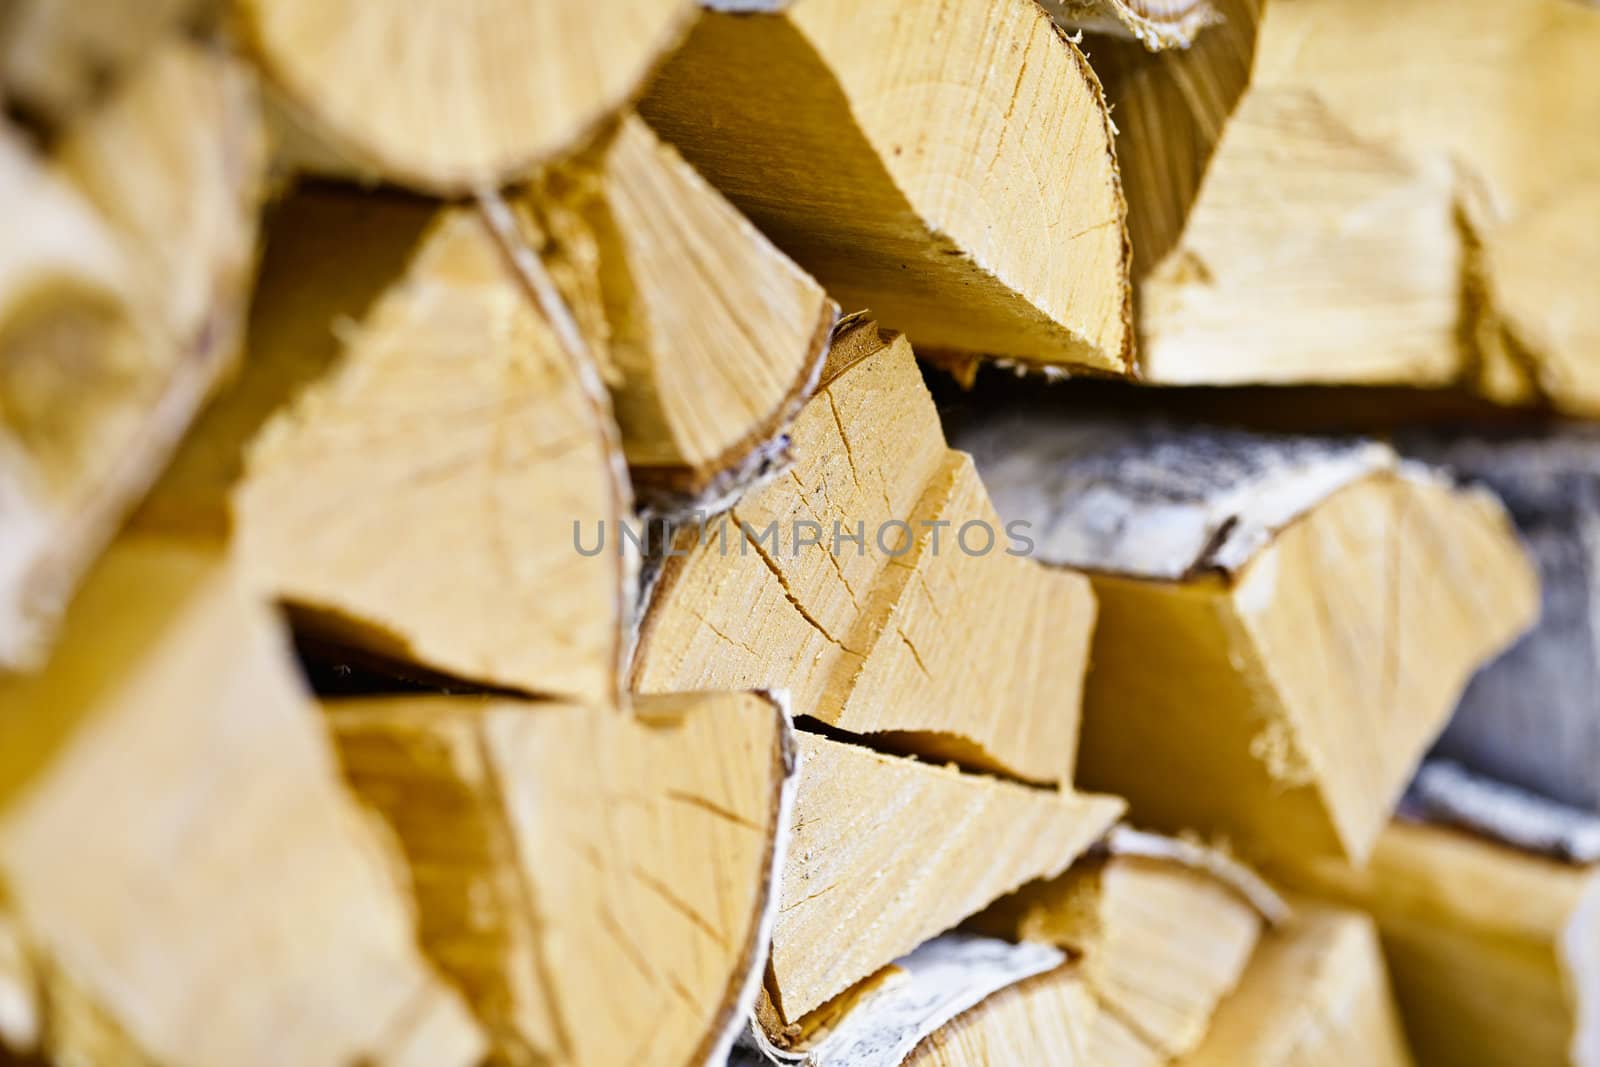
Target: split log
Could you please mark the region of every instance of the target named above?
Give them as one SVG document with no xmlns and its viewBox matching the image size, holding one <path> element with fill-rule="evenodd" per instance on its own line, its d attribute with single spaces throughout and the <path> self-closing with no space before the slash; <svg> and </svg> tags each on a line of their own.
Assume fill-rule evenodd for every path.
<svg viewBox="0 0 1600 1067">
<path fill-rule="evenodd" d="M 802 732 L 792 838 L 784 870 L 762 1014 L 763 1025 L 780 1046 L 793 1035 L 785 1031 L 823 1003 L 1026 881 L 1057 875 L 1112 826 L 1124 807 L 1118 798 L 1037 789 L 886 754 Z"/>
<path fill-rule="evenodd" d="M 925 1038 L 904 1062 L 905 1067 L 985 1067 L 992 1064 L 1027 1064 L 1031 1067 L 1111 1067 L 1094 1058 L 1087 1041 L 1097 1009 L 1077 967 L 1068 964 L 998 991 Z"/>
<path fill-rule="evenodd" d="M 513 201 L 526 239 L 544 259 L 609 375 L 621 441 L 640 498 L 661 511 L 717 502 L 782 460 L 782 433 L 816 385 L 837 308 L 813 279 L 780 252 L 639 119 L 630 116 L 594 150 L 548 171 Z"/>
<path fill-rule="evenodd" d="M 1589 58 L 1600 39 L 1600 12 L 1570 0 L 1540 0 L 1533 8 L 1439 0 L 1364 0 L 1355 7 L 1331 0 L 1270 4 L 1239 0 L 1229 19 L 1240 48 L 1207 31 L 1191 53 L 1130 57 L 1132 50 L 1101 49 L 1128 182 L 1130 223 L 1139 254 L 1141 367 L 1149 381 L 1166 383 L 1334 383 L 1469 387 L 1501 403 L 1545 402 L 1577 415 L 1600 413 L 1600 364 L 1587 355 L 1600 319 L 1573 287 L 1575 271 L 1550 267 L 1594 218 L 1600 148 L 1568 131 L 1600 126 L 1600 98 Z M 1168 165 L 1173 144 L 1181 165 Z"/>
<path fill-rule="evenodd" d="M 791 433 L 798 462 L 787 476 L 742 497 L 718 523 L 682 530 L 655 583 L 634 654 L 632 685 L 641 692 L 759 688 L 788 689 L 798 712 L 854 734 L 874 734 L 898 748 L 1047 784 L 1070 781 L 1075 758 L 1078 703 L 1095 606 L 1083 576 L 1046 571 L 1018 556 L 968 458 L 947 449 L 936 411 L 905 338 L 860 321 L 836 340 L 817 395 L 798 417 Z"/>
<path fill-rule="evenodd" d="M 0 556 L 0 667 L 38 665 L 76 581 L 161 469 L 190 419 L 235 357 L 255 256 L 256 214 L 266 158 L 252 82 L 233 61 L 196 46 L 176 42 L 152 54 L 102 106 L 81 116 L 61 137 L 53 173 L 8 141 L 2 152 L 6 198 L 30 223 L 7 245 L 0 280 L 4 335 L 0 342 L 0 389 L 6 403 L 0 497 L 5 499 L 5 550 Z"/>
<path fill-rule="evenodd" d="M 1600 431 L 1576 426 L 1557 429 L 1495 434 L 1453 431 L 1411 433 L 1400 438 L 1404 453 L 1448 466 L 1462 476 L 1485 483 L 1503 498 L 1539 571 L 1543 594 L 1539 623 L 1518 643 L 1473 678 L 1436 751 L 1484 773 L 1587 810 L 1600 812 L 1600 717 L 1595 714 L 1596 693 L 1600 691 L 1600 451 Z"/>
<path fill-rule="evenodd" d="M 293 162 L 314 171 L 390 181 L 431 193 L 460 194 L 502 185 L 575 148 L 636 92 L 654 64 L 680 37 L 693 10 L 692 0 L 595 0 L 579 5 L 531 3 L 526 0 L 480 0 L 440 4 L 422 10 L 391 0 L 378 6 L 353 0 L 240 0 L 241 27 L 283 106 L 286 151 Z"/>
<path fill-rule="evenodd" d="M 1421 1062 L 1442 1067 L 1485 1067 L 1504 1064 L 1593 1066 L 1600 1063 L 1600 950 L 1595 927 L 1600 911 L 1600 867 L 1574 865 L 1514 848 L 1486 837 L 1434 825 L 1397 821 L 1383 833 L 1365 871 L 1327 862 L 1299 875 L 1301 888 L 1369 910 L 1379 924 L 1407 1031 Z"/>
<path fill-rule="evenodd" d="M 1193 45 L 1200 30 L 1222 21 L 1222 16 L 1210 0 L 1041 0 L 1043 6 L 1059 24 L 1067 28 L 1132 38 L 1149 51 L 1171 48 L 1187 49 Z"/>
<path fill-rule="evenodd" d="M 1 904 L 21 945 L 27 978 L 4 985 L 25 998 L 19 1013 L 29 1025 L 0 1027 L 6 1042 L 30 1035 L 53 1062 L 140 1064 L 473 1064 L 482 1052 L 482 1039 L 459 999 L 431 972 L 416 949 L 392 860 L 343 787 L 317 708 L 304 692 L 284 637 L 264 607 L 247 598 L 230 570 L 205 550 L 134 537 L 114 544 L 81 589 L 47 669 L 0 683 L 0 876 L 6 891 Z"/>
<path fill-rule="evenodd" d="M 1100 609 L 1086 685 L 1078 780 L 1129 798 L 1135 819 L 1157 828 L 1227 834 L 1246 855 L 1269 860 L 1334 852 L 1361 861 L 1386 822 L 1424 751 L 1439 733 L 1473 671 L 1530 626 L 1537 608 L 1537 582 L 1500 503 L 1485 490 L 1456 490 L 1427 469 L 1398 463 L 1389 448 L 1370 443 L 1174 428 L 1158 424 L 1066 423 L 1014 412 L 976 424 L 957 441 L 972 450 L 1003 516 L 1030 523 L 1036 559 L 1090 571 Z"/>
<path fill-rule="evenodd" d="M 505 1062 L 573 1065 L 721 1063 L 734 1030 L 747 1016 L 758 983 L 795 755 L 782 711 L 760 696 L 726 694 L 660 697 L 640 702 L 637 717 L 587 714 L 557 705 L 439 696 L 374 698 L 329 703 L 331 720 L 353 786 L 391 825 L 409 863 L 422 948 L 466 998 Z"/>
<path fill-rule="evenodd" d="M 0 84 L 9 100 L 20 104 L 31 114 L 58 126 L 97 101 L 103 87 L 113 87 L 169 36 L 203 19 L 215 5 L 214 0 L 12 0 L 0 14 Z"/>
<path fill-rule="evenodd" d="M 1029 0 L 914 0 L 909 4 L 863 6 L 848 0 L 812 0 L 792 5 L 753 2 L 718 3 L 693 26 L 684 45 L 666 61 L 639 108 L 653 126 L 848 308 L 868 307 L 888 325 L 908 331 L 920 347 L 1013 357 L 1034 366 L 1072 367 L 1123 375 L 1131 369 L 1131 315 L 1124 210 L 1101 87 L 1082 55 Z"/>
<path fill-rule="evenodd" d="M 1126 854 L 1117 851 L 1120 831 L 1111 836 L 1111 850 L 1080 862 L 1059 878 L 1029 885 L 999 901 L 972 922 L 976 927 L 998 935 L 1058 945 L 1080 959 L 1084 981 L 1103 1013 L 1113 1016 L 1118 1026 L 1094 1028 L 1091 1062 L 1113 1064 L 1130 1058 L 1116 1032 L 1123 1029 L 1164 1063 L 1193 1051 L 1203 1039 L 1219 1002 L 1237 984 L 1268 918 L 1283 919 L 1288 911 L 1274 893 L 1250 873 L 1216 854 L 1172 840 L 1145 835 L 1161 847 Z"/>
<path fill-rule="evenodd" d="M 1281 932 L 1268 935 L 1245 972 L 1237 991 L 1221 1005 L 1205 1043 L 1193 1054 L 1178 1061 L 1179 1067 L 1302 1067 L 1411 1067 L 1413 1062 L 1402 1033 L 1372 920 L 1359 913 L 1328 909 L 1307 909 L 1300 919 Z"/>
</svg>

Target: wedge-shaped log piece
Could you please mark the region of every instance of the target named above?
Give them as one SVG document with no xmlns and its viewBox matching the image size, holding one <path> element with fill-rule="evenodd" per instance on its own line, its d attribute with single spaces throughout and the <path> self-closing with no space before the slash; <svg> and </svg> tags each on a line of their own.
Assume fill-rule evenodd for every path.
<svg viewBox="0 0 1600 1067">
<path fill-rule="evenodd" d="M 692 0 L 595 0 L 581 4 L 548 4 L 530 0 L 432 0 L 420 7 L 412 0 L 365 3 L 352 0 L 241 0 L 242 25 L 265 71 L 287 104 L 290 157 L 314 169 L 385 179 L 431 192 L 460 193 L 500 185 L 575 147 L 608 114 L 625 104 L 660 56 L 678 39 L 693 9 Z"/>
<path fill-rule="evenodd" d="M 172 33 L 200 19 L 213 4 L 206 0 L 13 0 L 0 15 L 0 82 L 7 96 L 21 103 L 28 111 L 57 125 L 93 103 L 101 87 L 113 85 Z"/>
<path fill-rule="evenodd" d="M 1600 867 L 1570 865 L 1451 828 L 1399 821 L 1384 832 L 1365 871 L 1329 862 L 1301 875 L 1300 887 L 1368 910 L 1379 923 L 1407 1032 L 1421 1062 L 1442 1067 L 1486 1067 L 1503 1064 L 1591 1067 L 1600 1061 Z"/>
<path fill-rule="evenodd" d="M 5 399 L 0 432 L 0 668 L 38 665 L 78 578 L 166 462 L 180 434 L 235 354 L 254 258 L 256 214 L 265 155 L 252 83 L 232 60 L 177 42 L 152 53 L 105 104 L 85 114 L 62 134 L 54 175 L 10 141 L 0 145 L 0 177 L 7 201 L 29 223 L 7 241 L 0 277 L 0 390 Z"/>
<path fill-rule="evenodd" d="M 758 10 L 705 12 L 639 104 L 650 123 L 848 308 L 869 307 L 889 325 L 909 331 L 919 346 L 1016 357 L 1031 364 L 1079 367 L 1119 374 L 1129 371 L 1132 352 L 1124 211 L 1101 86 L 1082 56 L 1036 4 L 1022 0 L 915 0 L 908 4 L 863 6 L 846 0 L 810 0 L 794 4 L 716 4 Z"/>
<path fill-rule="evenodd" d="M 232 498 L 237 546 L 253 580 L 291 606 L 310 633 L 448 676 L 604 704 L 611 698 L 619 633 L 621 555 L 579 555 L 574 524 L 616 523 L 612 456 L 566 353 L 481 216 L 470 207 L 436 209 L 411 202 L 363 204 L 341 194 L 312 193 L 291 203 L 278 223 L 253 318 L 247 375 L 196 432 L 152 507 L 149 522 L 178 526 L 214 526 L 243 456 L 243 474 Z"/>
<path fill-rule="evenodd" d="M 919 752 L 1040 782 L 1069 782 L 1075 758 L 1079 696 L 1094 608 L 1086 578 L 1047 571 L 1018 556 L 968 458 L 947 449 L 936 411 L 905 339 L 863 322 L 837 338 L 819 392 L 795 421 L 792 436 L 798 464 L 784 477 L 741 498 L 719 522 L 683 531 L 655 586 L 634 657 L 632 683 L 642 692 L 726 688 L 786 688 L 800 713 L 856 734 L 881 733 Z"/>
<path fill-rule="evenodd" d="M 1421 757 L 1443 726 L 1473 671 L 1531 625 L 1537 608 L 1537 581 L 1498 500 L 1483 490 L 1460 490 L 1376 444 L 1131 424 L 1059 423 L 1036 414 L 1012 413 L 976 425 L 957 442 L 972 449 L 1005 517 L 1031 523 L 1037 558 L 1091 571 L 1100 608 L 1086 689 L 1078 781 L 1128 797 L 1136 820 L 1173 832 L 1188 828 L 1225 835 L 1258 860 L 1328 853 L 1364 858 Z"/>
<path fill-rule="evenodd" d="M 38 1044 L 52 1062 L 195 1064 L 472 1064 L 482 1054 L 481 1036 L 458 997 L 429 969 L 416 949 L 393 863 L 343 786 L 318 710 L 302 688 L 286 643 L 266 608 L 246 598 L 232 571 L 204 550 L 135 537 L 113 545 L 77 597 L 49 666 L 41 674 L 0 682 L 0 879 L 6 888 L 0 905 L 26 949 Z M 28 1028 L 0 1027 L 7 1041 Z"/>
<path fill-rule="evenodd" d="M 1600 691 L 1600 430 L 1569 425 L 1558 429 L 1492 434 L 1451 430 L 1415 432 L 1400 438 L 1404 454 L 1447 466 L 1462 476 L 1488 485 L 1503 498 L 1539 571 L 1543 594 L 1539 622 L 1518 644 L 1475 676 L 1438 744 L 1439 753 L 1479 771 L 1589 811 L 1600 811 L 1600 717 L 1595 714 L 1595 694 Z"/>
<path fill-rule="evenodd" d="M 1276 915 L 1283 908 L 1259 880 L 1240 870 L 1252 883 L 1241 887 L 1185 860 L 1185 845 L 1163 838 L 1152 838 L 1171 847 L 1167 854 L 1116 854 L 1113 834 L 1113 852 L 1086 858 L 1057 879 L 1034 883 L 1001 900 L 973 921 L 977 927 L 998 935 L 1056 944 L 1079 957 L 1087 986 L 1103 1010 L 1167 1060 L 1193 1051 L 1204 1036 L 1219 1002 L 1236 984 L 1263 930 L 1264 918 L 1247 893 L 1263 894 Z M 1117 1062 L 1116 1041 L 1100 1051 L 1097 1041 L 1089 1043 L 1099 1059 Z"/>
<path fill-rule="evenodd" d="M 768 973 L 767 993 L 780 1025 L 789 1024 L 921 943 L 1028 881 L 1059 874 L 1118 818 L 1124 806 L 1118 798 L 1036 789 L 876 752 L 812 734 L 800 734 L 799 784 Z"/>
<path fill-rule="evenodd" d="M 1411 1067 L 1413 1062 L 1402 1033 L 1372 920 L 1361 913 L 1324 908 L 1309 909 L 1291 926 L 1268 935 L 1248 966 L 1237 990 L 1221 1005 L 1203 1047 L 1177 1062 L 1182 1067 L 1341 1067 L 1358 1064 L 1374 1067 Z"/>
<path fill-rule="evenodd" d="M 781 458 L 781 433 L 815 386 L 837 309 L 814 280 L 779 251 L 641 121 L 630 116 L 589 152 L 550 170 L 513 201 L 528 240 L 535 245 L 563 290 L 609 374 L 622 443 L 640 497 L 662 509 L 719 499 Z"/>
<path fill-rule="evenodd" d="M 1078 968 L 1069 963 L 996 992 L 926 1037 L 903 1062 L 908 1067 L 981 1067 L 992 1064 L 1028 1064 L 1037 1067 L 1112 1067 L 1093 1057 L 1089 1042 L 1098 1008 Z"/>
<path fill-rule="evenodd" d="M 557 705 L 455 697 L 380 698 L 333 702 L 328 707 L 350 780 L 393 828 L 407 857 L 424 951 L 463 993 L 507 1061 L 586 1065 L 717 1063 L 756 993 L 793 758 L 791 737 L 780 709 L 760 696 L 694 694 L 640 701 L 638 718 L 585 714 Z"/>
</svg>

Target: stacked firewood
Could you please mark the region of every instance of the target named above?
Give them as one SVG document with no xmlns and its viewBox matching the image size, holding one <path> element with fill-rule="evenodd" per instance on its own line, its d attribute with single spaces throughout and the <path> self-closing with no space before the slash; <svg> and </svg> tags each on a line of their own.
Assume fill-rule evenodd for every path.
<svg viewBox="0 0 1600 1067">
<path fill-rule="evenodd" d="M 1600 441 L 1600 134 L 1600 7 L 1574 0 L 15 0 L 0 10 L 0 605 L 0 1060 L 121 1067 L 644 1065 L 1211 1067 L 1600 1066 Z"/>
</svg>

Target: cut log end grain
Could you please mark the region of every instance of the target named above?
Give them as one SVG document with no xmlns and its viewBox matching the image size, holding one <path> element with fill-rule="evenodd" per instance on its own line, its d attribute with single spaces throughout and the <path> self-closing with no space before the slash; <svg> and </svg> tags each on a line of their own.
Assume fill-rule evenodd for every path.
<svg viewBox="0 0 1600 1067">
<path fill-rule="evenodd" d="M 481 1038 L 460 1000 L 425 965 L 415 946 L 392 859 L 347 796 L 316 708 L 303 692 L 284 639 L 265 607 L 247 597 L 232 570 L 206 549 L 132 537 L 115 544 L 84 583 L 48 667 L 39 675 L 0 682 L 0 879 L 11 942 L 22 947 L 0 989 L 15 998 L 0 1037 L 20 1051 L 31 1044 L 54 1062 L 270 1064 L 472 1064 L 482 1052 Z"/>
<path fill-rule="evenodd" d="M 1035 3 L 1018 0 L 918 0 L 908 5 L 863 7 L 845 0 L 811 0 L 758 13 L 705 12 L 639 103 L 645 117 L 744 212 L 847 307 L 866 307 L 924 347 L 1015 357 L 1027 363 L 1123 374 L 1131 370 L 1131 313 L 1123 203 L 1100 84 L 1081 55 Z"/>
<path fill-rule="evenodd" d="M 818 394 L 802 411 L 790 431 L 797 462 L 787 475 L 740 498 L 721 521 L 685 532 L 656 583 L 634 653 L 631 682 L 640 692 L 737 688 L 785 688 L 801 713 L 851 733 L 880 735 L 906 749 L 1043 783 L 1070 781 L 1076 744 L 1077 702 L 1095 605 L 1082 575 L 1045 570 L 1017 556 L 968 458 L 946 447 L 936 411 L 905 339 L 863 322 L 836 339 Z"/>
<path fill-rule="evenodd" d="M 1377 920 L 1408 1034 L 1421 1062 L 1485 1067 L 1503 1063 L 1600 1064 L 1600 868 L 1562 863 L 1450 828 L 1397 821 L 1384 832 L 1364 871 L 1328 861 L 1296 875 L 1297 888 L 1368 910 Z"/>
<path fill-rule="evenodd" d="M 982 1067 L 993 1064 L 1027 1064 L 1031 1067 L 1115 1067 L 1094 1057 L 1090 1044 L 1094 1020 L 1099 1010 L 1078 967 L 1068 964 L 1000 990 L 929 1035 L 902 1062 L 905 1067 Z"/>
<path fill-rule="evenodd" d="M 1244 974 L 1237 989 L 1222 1005 L 1201 1048 L 1175 1062 L 1181 1067 L 1343 1067 L 1357 1063 L 1374 1067 L 1412 1067 L 1413 1063 L 1391 995 L 1383 957 L 1371 919 L 1362 913 L 1311 907 L 1290 926 L 1267 935 Z"/>
<path fill-rule="evenodd" d="M 1090 570 L 1100 610 L 1086 686 L 1078 781 L 1128 797 L 1136 820 L 1165 830 L 1221 833 L 1258 860 L 1330 853 L 1364 857 L 1473 672 L 1530 626 L 1537 612 L 1537 580 L 1500 503 L 1488 492 L 1457 489 L 1375 447 L 1208 431 L 1100 429 L 1016 415 L 975 427 L 958 442 L 972 447 L 1006 517 L 1032 520 L 1040 558 Z M 1121 549 L 1131 542 L 1144 546 L 1135 558 Z"/>
<path fill-rule="evenodd" d="M 256 215 L 266 157 L 250 78 L 233 61 L 195 46 L 175 42 L 153 52 L 101 106 L 77 116 L 63 132 L 52 164 L 30 156 L 8 139 L 2 156 L 7 198 L 29 221 L 0 264 L 0 394 L 6 398 L 0 429 L 0 496 L 6 498 L 7 539 L 0 570 L 0 666 L 37 666 L 77 579 L 165 463 L 188 423 L 234 357 L 254 262 Z"/>
<path fill-rule="evenodd" d="M 1165 1061 L 1193 1051 L 1204 1037 L 1219 1002 L 1235 987 L 1265 925 L 1262 915 L 1235 888 L 1204 871 L 1171 859 L 1114 854 L 1090 857 L 1054 880 L 1032 884 L 997 902 L 974 920 L 976 927 L 998 935 L 1056 944 L 1079 958 L 1084 981 L 1102 1011 L 1110 1014 L 1142 1044 L 1158 1051 Z M 1112 1064 L 1119 1058 L 1110 1046 L 1101 1055 Z"/>
<path fill-rule="evenodd" d="M 1114 824 L 1124 808 L 1120 799 L 1032 788 L 876 752 L 812 734 L 800 734 L 799 786 L 768 971 L 767 991 L 780 1024 L 789 1024 L 928 939 L 1029 880 L 1057 875 Z"/>
<path fill-rule="evenodd" d="M 721 500 L 781 460 L 781 434 L 815 386 L 837 309 L 818 284 L 774 246 L 641 121 L 629 115 L 590 151 L 545 172 L 513 201 L 525 236 L 546 263 L 608 373 L 621 440 L 638 495 L 656 510 L 670 511 Z"/>
<path fill-rule="evenodd" d="M 595 714 L 578 708 L 453 697 L 390 698 L 333 702 L 327 706 L 351 782 L 392 828 L 408 860 L 422 948 L 465 997 L 507 1061 L 578 1065 L 717 1062 L 755 994 L 793 753 L 783 713 L 763 696 L 700 693 L 641 700 L 637 719 Z"/>
<path fill-rule="evenodd" d="M 390 0 L 375 4 L 345 0 L 247 0 L 241 4 L 242 24 L 256 54 L 300 131 L 316 144 L 299 162 L 318 168 L 389 180 L 431 192 L 457 194 L 504 183 L 569 150 L 633 94 L 658 58 L 677 40 L 694 8 L 692 0 L 598 0 L 577 5 L 528 3 L 523 0 Z"/>
</svg>

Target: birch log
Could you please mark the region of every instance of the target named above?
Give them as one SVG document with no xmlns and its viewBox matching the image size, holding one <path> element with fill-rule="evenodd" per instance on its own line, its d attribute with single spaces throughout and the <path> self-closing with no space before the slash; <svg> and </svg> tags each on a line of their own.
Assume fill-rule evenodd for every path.
<svg viewBox="0 0 1600 1067">
<path fill-rule="evenodd" d="M 1589 427 L 1573 427 L 1495 434 L 1453 430 L 1405 434 L 1399 443 L 1407 454 L 1449 467 L 1465 478 L 1484 483 L 1502 496 L 1540 574 L 1543 595 L 1539 623 L 1503 657 L 1486 666 L 1473 680 L 1438 745 L 1439 753 L 1497 778 L 1591 811 L 1600 811 L 1600 715 L 1596 715 L 1596 693 L 1600 691 L 1600 433 Z"/>
<path fill-rule="evenodd" d="M 27 222 L 6 245 L 0 276 L 0 392 L 6 399 L 0 434 L 0 526 L 0 668 L 38 666 L 77 580 L 160 471 L 192 417 L 236 355 L 255 255 L 256 214 L 266 158 L 252 80 L 232 59 L 180 41 L 153 51 L 101 106 L 80 116 L 63 132 L 50 168 L 7 139 L 0 161 L 8 201 Z"/>
<path fill-rule="evenodd" d="M 1083 421 L 1068 424 L 1017 411 L 976 424 L 956 442 L 971 449 L 1004 517 L 1030 522 L 1036 560 L 1090 570 L 1100 608 L 1086 688 L 1078 780 L 1129 797 L 1135 820 L 1159 828 L 1223 834 L 1257 860 L 1340 853 L 1358 862 L 1371 848 L 1423 753 L 1440 731 L 1472 672 L 1532 625 L 1537 605 L 1537 580 L 1500 503 L 1485 490 L 1460 490 L 1375 443 Z"/>
<path fill-rule="evenodd" d="M 417 952 L 393 860 L 345 792 L 316 707 L 303 690 L 286 642 L 267 609 L 247 597 L 231 568 L 207 550 L 154 539 L 125 538 L 110 548 L 75 601 L 54 654 L 42 673 L 0 682 L 0 882 L 20 974 L 0 982 L 10 1004 L 0 1041 L 60 1063 L 211 1065 L 473 1065 L 485 1046 L 459 998 L 440 981 Z"/>
<path fill-rule="evenodd" d="M 684 45 L 668 59 L 639 106 L 646 118 L 743 211 L 848 308 L 869 308 L 889 326 L 907 331 L 919 347 L 1011 356 L 1030 364 L 1125 374 L 1132 361 L 1124 211 L 1101 86 L 1081 54 L 1030 0 L 913 0 L 908 4 L 864 6 L 844 0 L 806 0 L 802 3 L 717 3 L 694 24 Z"/>
<path fill-rule="evenodd" d="M 791 693 L 797 714 L 929 756 L 1044 783 L 1070 782 L 1076 749 L 1078 702 L 1094 609 L 1086 578 L 1045 570 L 1018 556 L 968 458 L 947 448 L 934 406 L 905 339 L 860 321 L 835 341 L 819 392 L 797 418 L 792 435 L 798 462 L 787 476 L 741 497 L 720 521 L 683 529 L 654 586 L 634 653 L 631 684 L 642 692 L 727 688 L 785 688 Z"/>
</svg>

